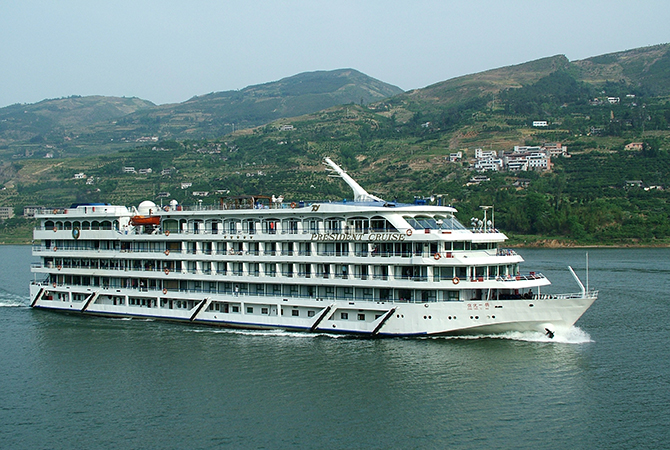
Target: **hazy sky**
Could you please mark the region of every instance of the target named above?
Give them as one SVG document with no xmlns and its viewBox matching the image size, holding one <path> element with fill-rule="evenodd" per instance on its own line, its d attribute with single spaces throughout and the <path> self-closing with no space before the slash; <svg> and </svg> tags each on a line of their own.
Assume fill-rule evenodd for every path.
<svg viewBox="0 0 670 450">
<path fill-rule="evenodd" d="M 136 96 L 158 104 L 180 102 L 193 96 L 272 81 L 306 71 L 352 68 L 406 90 L 423 87 L 446 79 L 563 53 L 572 60 L 670 41 L 670 6 L 667 1 L 589 1 L 415 0 L 411 1 L 351 0 L 328 1 L 312 0 L 263 1 L 213 0 L 119 0 L 0 0 L 0 106 L 74 95 Z"/>
</svg>

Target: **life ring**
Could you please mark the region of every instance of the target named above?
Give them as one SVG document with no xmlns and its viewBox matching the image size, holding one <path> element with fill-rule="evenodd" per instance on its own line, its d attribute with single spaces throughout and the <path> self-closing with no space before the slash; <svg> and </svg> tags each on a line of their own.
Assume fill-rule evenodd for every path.
<svg viewBox="0 0 670 450">
<path fill-rule="evenodd" d="M 410 229 L 408 229 L 407 231 L 406 229 L 406 234 L 407 236 L 411 236 L 413 233 L 414 232 Z"/>
<path fill-rule="evenodd" d="M 167 257 L 170 253 L 169 249 L 166 249 L 164 253 Z"/>
<path fill-rule="evenodd" d="M 297 204 L 294 202 L 291 203 L 291 208 L 294 209 L 296 208 Z"/>
<path fill-rule="evenodd" d="M 170 271 L 169 268 L 165 268 L 164 271 L 166 275 L 169 275 Z"/>
<path fill-rule="evenodd" d="M 80 235 L 80 230 L 78 227 L 74 227 L 72 231 L 72 235 L 75 240 L 79 239 Z"/>
<path fill-rule="evenodd" d="M 453 284 L 457 285 L 458 283 L 459 285 L 460 279 L 458 277 L 454 277 L 452 280 Z"/>
<path fill-rule="evenodd" d="M 62 266 L 61 265 L 57 265 L 57 269 L 60 271 L 62 268 Z"/>
<path fill-rule="evenodd" d="M 442 257 L 441 256 L 439 252 L 436 252 L 434 255 L 434 259 L 437 260 L 438 260 Z"/>
<path fill-rule="evenodd" d="M 57 251 L 57 247 L 55 245 L 53 248 L 54 253 L 55 252 Z"/>
<path fill-rule="evenodd" d="M 169 210 L 169 207 L 168 206 L 164 206 L 163 210 L 166 212 L 170 211 Z"/>
<path fill-rule="evenodd" d="M 54 232 L 57 232 L 57 227 L 54 226 L 53 229 Z"/>
<path fill-rule="evenodd" d="M 230 255 L 234 255 L 235 254 L 235 250 L 234 249 L 230 249 L 229 252 Z"/>
<path fill-rule="evenodd" d="M 166 235 L 164 236 L 168 236 L 170 235 L 170 231 L 168 230 L 166 230 L 164 234 Z"/>
<path fill-rule="evenodd" d="M 54 209 L 53 212 L 53 214 L 58 214 L 58 210 L 56 209 Z"/>
<path fill-rule="evenodd" d="M 52 284 L 53 288 L 56 288 L 57 284 L 55 282 Z"/>
<path fill-rule="evenodd" d="M 163 294 L 166 295 L 168 291 L 167 288 L 164 288 L 163 290 Z"/>
</svg>

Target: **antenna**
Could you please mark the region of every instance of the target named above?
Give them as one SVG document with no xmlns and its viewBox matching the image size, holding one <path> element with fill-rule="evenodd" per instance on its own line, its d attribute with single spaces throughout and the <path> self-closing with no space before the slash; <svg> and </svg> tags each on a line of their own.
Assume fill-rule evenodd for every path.
<svg viewBox="0 0 670 450">
<path fill-rule="evenodd" d="M 384 202 L 384 200 L 369 193 L 364 189 L 339 166 L 326 156 L 324 159 L 324 164 L 327 165 L 326 170 L 335 173 L 328 176 L 342 178 L 349 186 L 353 190 L 354 196 L 354 201 L 359 202 L 366 202 L 373 201 Z"/>
<path fill-rule="evenodd" d="M 588 293 L 589 289 L 589 263 L 588 252 L 586 252 L 586 290 Z"/>
</svg>

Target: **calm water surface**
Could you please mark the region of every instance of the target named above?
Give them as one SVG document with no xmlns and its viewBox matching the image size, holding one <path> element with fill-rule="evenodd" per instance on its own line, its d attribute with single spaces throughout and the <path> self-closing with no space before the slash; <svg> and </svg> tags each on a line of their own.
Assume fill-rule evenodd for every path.
<svg viewBox="0 0 670 450">
<path fill-rule="evenodd" d="M 398 339 L 375 340 L 278 332 L 239 332 L 147 321 L 92 318 L 28 309 L 31 254 L 28 246 L 0 246 L 0 449 L 129 448 L 145 449 L 286 448 L 348 449 L 353 448 L 492 448 L 609 449 L 670 448 L 670 358 L 668 348 L 670 313 L 670 249 L 590 249 L 590 287 L 600 289 L 600 298 L 570 332 L 555 342 L 534 333 L 472 338 Z M 542 272 L 553 281 L 552 292 L 574 292 L 579 290 L 566 268 L 569 263 L 585 279 L 584 250 L 522 250 L 527 269 Z"/>
</svg>

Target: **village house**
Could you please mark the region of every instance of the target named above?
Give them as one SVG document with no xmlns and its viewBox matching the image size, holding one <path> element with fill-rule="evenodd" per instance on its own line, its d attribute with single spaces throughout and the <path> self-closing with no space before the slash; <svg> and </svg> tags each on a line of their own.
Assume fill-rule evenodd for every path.
<svg viewBox="0 0 670 450">
<path fill-rule="evenodd" d="M 563 146 L 562 143 L 544 143 L 542 148 L 547 151 L 550 157 L 565 156 L 569 156 L 567 152 L 567 146 Z"/>
<path fill-rule="evenodd" d="M 0 209 L 0 220 L 4 220 L 9 219 L 14 217 L 14 208 L 9 206 L 1 206 Z"/>
<path fill-rule="evenodd" d="M 35 214 L 41 211 L 44 207 L 42 206 L 24 206 L 23 215 L 24 217 L 29 218 L 34 218 Z"/>
<path fill-rule="evenodd" d="M 626 151 L 627 150 L 635 151 L 639 151 L 643 150 L 643 148 L 644 144 L 641 142 L 631 142 L 624 147 Z"/>
<path fill-rule="evenodd" d="M 503 168 L 503 160 L 499 158 L 494 158 L 488 157 L 490 158 L 477 159 L 473 168 L 477 171 L 501 171 Z"/>
<path fill-rule="evenodd" d="M 456 162 L 462 159 L 462 152 L 460 151 L 454 153 L 450 153 L 448 160 L 451 162 Z"/>
<path fill-rule="evenodd" d="M 513 184 L 514 187 L 524 189 L 522 188 L 526 188 L 530 185 L 531 179 L 519 178 Z"/>
<path fill-rule="evenodd" d="M 490 158 L 494 158 L 498 157 L 497 151 L 493 150 L 485 151 L 481 148 L 477 148 L 476 150 L 475 148 L 475 158 L 477 159 Z"/>
<path fill-rule="evenodd" d="M 477 185 L 483 182 L 491 181 L 489 180 L 491 179 L 484 175 L 476 175 L 478 176 L 474 176 L 466 183 L 466 187 L 467 186 Z"/>
</svg>

